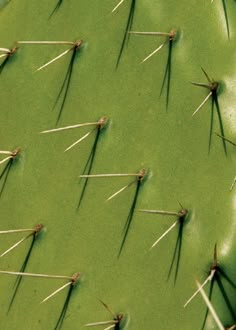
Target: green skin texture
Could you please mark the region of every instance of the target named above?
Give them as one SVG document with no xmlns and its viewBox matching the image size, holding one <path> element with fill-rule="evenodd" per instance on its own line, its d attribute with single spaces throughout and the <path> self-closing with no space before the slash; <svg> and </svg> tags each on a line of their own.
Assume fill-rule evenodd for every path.
<svg viewBox="0 0 236 330">
<path fill-rule="evenodd" d="M 214 134 L 209 155 L 208 148 L 210 121 L 210 100 L 193 119 L 191 114 L 208 94 L 206 89 L 191 85 L 190 81 L 206 83 L 206 79 L 201 70 L 201 65 L 210 76 L 221 83 L 219 100 L 226 138 L 236 141 L 235 83 L 236 79 L 235 53 L 236 7 L 235 1 L 227 1 L 231 37 L 228 41 L 223 10 L 221 1 L 169 1 L 137 0 L 132 30 L 169 32 L 174 27 L 180 32 L 173 48 L 170 101 L 166 112 L 165 92 L 159 97 L 168 51 L 167 45 L 143 65 L 140 61 L 166 38 L 143 36 L 131 36 L 122 56 L 118 69 L 115 68 L 131 1 L 126 0 L 115 13 L 110 14 L 117 1 L 65 0 L 57 12 L 48 19 L 57 1 L 12 1 L 0 10 L 0 47 L 12 47 L 16 40 L 84 40 L 83 47 L 75 62 L 68 97 L 58 126 L 94 121 L 105 115 L 110 119 L 109 125 L 100 136 L 92 173 L 127 173 L 139 171 L 143 167 L 149 169 L 149 176 L 141 186 L 136 209 L 126 243 L 119 259 L 117 255 L 122 239 L 122 231 L 134 196 L 135 186 L 131 187 L 109 202 L 105 203 L 106 198 L 132 180 L 132 178 L 114 178 L 90 179 L 78 213 L 76 207 L 81 189 L 78 178 L 82 171 L 93 143 L 94 135 L 87 138 L 79 145 L 66 153 L 62 151 L 74 141 L 87 132 L 87 128 L 46 135 L 37 134 L 43 130 L 55 127 L 57 109 L 51 111 L 66 71 L 70 56 L 66 56 L 40 72 L 34 73 L 35 69 L 65 50 L 66 46 L 38 46 L 22 45 L 1 73 L 0 150 L 12 150 L 19 146 L 23 149 L 19 158 L 11 169 L 5 189 L 0 200 L 1 230 L 32 227 L 41 222 L 47 228 L 38 238 L 25 271 L 37 273 L 71 275 L 78 271 L 82 273 L 82 278 L 72 295 L 62 329 L 82 329 L 85 323 L 110 320 L 111 316 L 100 303 L 99 298 L 117 312 L 123 312 L 126 316 L 125 329 L 170 329 L 193 330 L 201 329 L 206 305 L 198 295 L 185 310 L 182 306 L 196 289 L 195 279 L 204 282 L 212 262 L 214 245 L 217 241 L 219 263 L 231 279 L 236 282 L 235 254 L 236 210 L 236 187 L 231 193 L 229 189 L 236 172 L 236 148 L 227 143 L 227 158 L 224 153 L 221 139 Z M 15 278 L 1 274 L 0 281 L 1 303 L 0 324 L 4 324 L 4 329 L 54 329 L 67 293 L 63 291 L 42 305 L 42 300 L 66 281 L 27 278 L 23 279 L 10 313 L 6 314 Z M 137 208 L 179 211 L 179 202 L 192 213 L 184 228 L 179 272 L 175 285 L 173 272 L 167 282 L 167 277 L 178 233 L 177 226 L 153 250 L 149 250 L 154 241 L 175 221 L 174 217 L 140 213 Z M 19 270 L 31 242 L 27 241 L 0 260 L 0 270 Z M 213 294 L 212 301 L 224 325 L 232 325 L 233 321 L 216 285 Z M 22 233 L 0 236 L 2 251 L 21 238 Z M 236 292 L 223 281 L 228 296 L 236 310 Z M 210 315 L 205 329 L 218 329 Z M 220 133 L 218 120 L 215 114 L 213 131 Z"/>
</svg>

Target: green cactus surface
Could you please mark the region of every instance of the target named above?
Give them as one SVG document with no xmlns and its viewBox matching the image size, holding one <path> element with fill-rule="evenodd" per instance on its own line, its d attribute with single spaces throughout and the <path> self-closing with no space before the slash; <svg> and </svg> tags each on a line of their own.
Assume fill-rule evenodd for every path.
<svg viewBox="0 0 236 330">
<path fill-rule="evenodd" d="M 90 329 L 164 330 L 171 329 L 185 330 L 218 329 L 211 312 L 206 316 L 206 304 L 199 293 L 184 309 L 185 303 L 197 289 L 196 280 L 202 284 L 213 270 L 214 276 L 203 288 L 208 296 L 213 285 L 211 301 L 224 328 L 228 329 L 236 323 L 236 186 L 232 186 L 236 173 L 236 5 L 234 0 L 165 1 L 143 0 L 125 0 L 117 7 L 119 0 L 0 1 L 0 151 L 16 151 L 11 154 L 0 154 L 0 160 L 11 157 L 0 165 L 0 231 L 32 228 L 31 232 L 0 234 L 0 255 L 28 235 L 22 243 L 0 258 L 0 325 L 3 330 L 86 329 L 86 324 L 112 320 L 114 322 L 95 326 Z M 9 309 L 17 276 L 1 273 L 5 271 L 18 272 L 22 269 L 26 273 L 68 276 L 68 280 L 22 276 L 15 296 Z M 45 134 L 42 131 L 84 123 L 95 123 L 94 125 Z M 74 43 L 79 40 L 79 45 L 18 43 L 18 41 L 67 41 Z M 81 174 L 129 174 L 138 174 L 131 176 L 80 178 Z M 151 214 L 140 210 L 174 211 L 174 215 Z M 40 303 L 56 290 L 66 284 L 65 288 L 46 301 Z M 148 35 L 128 32 L 161 32 L 165 35 Z M 35 71 L 64 52 L 65 54 L 39 71 Z M 154 243 L 172 226 L 171 230 L 152 248 Z M 63 151 L 81 138 L 80 142 L 68 151 Z M 106 200 L 125 186 L 128 186 L 113 198 Z M 159 47 L 155 54 L 142 63 L 144 59 Z M 108 120 L 103 124 L 99 120 L 104 117 Z M 83 197 L 79 203 L 84 186 Z"/>
</svg>

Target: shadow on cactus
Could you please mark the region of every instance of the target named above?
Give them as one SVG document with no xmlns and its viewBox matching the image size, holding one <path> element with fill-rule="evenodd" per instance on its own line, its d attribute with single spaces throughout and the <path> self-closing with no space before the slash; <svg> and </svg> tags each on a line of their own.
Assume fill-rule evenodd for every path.
<svg viewBox="0 0 236 330">
<path fill-rule="evenodd" d="M 166 41 L 156 48 L 156 49 L 143 59 L 142 63 L 143 63 L 149 59 L 155 54 L 162 49 L 164 45 L 168 42 L 168 53 L 164 76 L 163 79 L 160 92 L 160 97 L 162 94 L 163 90 L 166 84 L 166 109 L 168 109 L 170 93 L 171 73 L 172 56 L 173 42 L 176 38 L 177 30 L 173 29 L 169 32 L 145 32 L 133 31 L 129 31 L 129 34 L 137 35 L 150 36 L 167 37 Z"/>
<path fill-rule="evenodd" d="M 125 190 L 131 186 L 131 185 L 136 184 L 136 187 L 133 199 L 130 210 L 123 229 L 123 237 L 120 248 L 118 254 L 118 258 L 120 256 L 124 246 L 131 224 L 136 206 L 141 185 L 142 181 L 143 182 L 147 175 L 147 171 L 145 169 L 141 169 L 138 173 L 130 173 L 108 174 L 97 174 L 80 175 L 80 178 L 86 178 L 84 179 L 93 178 L 115 177 L 135 177 L 136 179 L 123 187 L 114 193 L 109 197 L 108 197 L 106 201 L 108 201 L 112 199 Z"/>
<path fill-rule="evenodd" d="M 50 279 L 54 279 L 58 280 L 61 279 L 65 279 L 70 282 L 68 282 L 57 289 L 43 300 L 41 303 L 44 303 L 69 286 L 69 290 L 68 290 L 64 304 L 55 327 L 54 329 L 61 329 L 68 307 L 72 293 L 74 289 L 80 278 L 81 274 L 78 272 L 74 274 L 72 275 L 74 276 L 53 275 L 44 274 L 32 273 L 18 272 L 8 271 L 4 271 L 0 270 L 0 274 L 10 275 L 17 276 L 17 280 L 18 278 L 27 277 L 39 278 Z"/>
<path fill-rule="evenodd" d="M 216 311 L 208 297 L 198 281 L 196 281 L 196 283 L 205 303 L 206 303 L 207 307 L 209 310 L 219 330 L 232 330 L 236 328 L 236 324 L 232 325 L 233 326 L 227 327 L 225 328 L 222 323 Z"/>
<path fill-rule="evenodd" d="M 2 9 L 12 1 L 10 0 L 0 0 L 0 11 Z"/>
<path fill-rule="evenodd" d="M 165 216 L 171 216 L 178 217 L 178 219 L 160 236 L 153 244 L 150 249 L 154 248 L 176 225 L 179 225 L 178 233 L 174 251 L 171 263 L 168 274 L 168 280 L 171 275 L 174 264 L 176 264 L 175 270 L 174 281 L 175 282 L 176 282 L 178 274 L 180 263 L 181 253 L 182 249 L 183 229 L 186 222 L 190 220 L 190 212 L 181 205 L 182 209 L 178 212 L 167 211 L 157 210 L 151 210 L 143 209 L 139 210 L 146 213 L 157 214 Z"/>
<path fill-rule="evenodd" d="M 52 17 L 54 13 L 58 11 L 61 6 L 63 2 L 63 0 L 58 0 L 55 7 L 54 8 L 49 17 L 50 19 Z"/>
<path fill-rule="evenodd" d="M 106 117 L 102 117 L 98 122 L 96 127 L 86 135 L 86 137 L 91 133 L 94 131 L 97 131 L 95 137 L 90 153 L 84 168 L 80 177 L 84 177 L 85 179 L 77 207 L 77 211 L 78 210 L 82 202 L 86 189 L 88 182 L 89 177 L 92 169 L 94 160 L 95 158 L 97 147 L 97 146 L 101 132 L 104 127 L 107 123 L 107 119 Z"/>
<path fill-rule="evenodd" d="M 196 115 L 198 112 L 211 97 L 211 113 L 210 126 L 209 139 L 208 148 L 208 152 L 210 152 L 210 147 L 211 149 L 213 131 L 214 115 L 214 109 L 216 109 L 217 114 L 218 118 L 221 135 L 223 137 L 222 142 L 225 154 L 227 155 L 227 150 L 225 141 L 224 136 L 224 130 L 222 117 L 218 100 L 218 96 L 219 82 L 217 82 L 209 78 L 208 74 L 206 72 L 203 68 L 201 68 L 208 81 L 208 84 L 204 83 L 202 83 L 192 82 L 193 85 L 205 88 L 209 90 L 211 90 L 210 91 L 206 97 L 193 113 L 192 116 Z"/>
<path fill-rule="evenodd" d="M 53 108 L 54 109 L 57 105 L 60 99 L 61 99 L 61 103 L 59 107 L 59 112 L 58 114 L 56 123 L 60 122 L 59 121 L 66 102 L 69 89 L 73 71 L 75 61 L 77 52 L 81 49 L 81 46 L 83 42 L 82 40 L 77 40 L 76 42 L 64 41 L 18 41 L 18 44 L 40 45 L 72 45 L 72 47 L 63 52 L 45 64 L 39 67 L 36 71 L 39 71 L 45 68 L 56 61 L 60 59 L 66 55 L 70 52 L 72 52 L 71 58 L 62 84 L 55 102 Z"/>
<path fill-rule="evenodd" d="M 68 290 L 64 304 L 57 322 L 54 330 L 61 329 L 64 321 L 71 297 L 73 291 L 80 277 L 80 273 L 76 273 L 71 277 L 71 281 L 61 287 L 55 291 L 43 300 L 43 302 L 47 301 L 49 299 L 60 291 L 64 289 L 65 287 L 69 286 L 69 290 Z"/>
<path fill-rule="evenodd" d="M 18 48 L 14 46 L 14 47 L 10 49 L 6 48 L 0 48 L 0 53 L 4 53 L 0 55 L 0 58 L 3 58 L 3 60 L 1 64 L 0 65 L 0 74 L 1 74 L 3 70 L 9 61 L 11 57 L 15 54 Z"/>
<path fill-rule="evenodd" d="M 25 270 L 29 261 L 32 251 L 39 233 L 40 233 L 43 228 L 43 226 L 44 225 L 40 224 L 35 227 L 35 228 L 31 230 L 33 232 L 31 233 L 19 241 L 1 255 L 2 256 L 11 251 L 24 241 L 30 237 L 32 236 L 32 240 L 29 248 L 23 263 L 20 269 L 20 273 L 24 273 Z M 22 279 L 22 276 L 18 276 L 16 280 L 12 297 L 10 301 L 7 313 L 9 312 L 15 299 L 17 293 Z"/>
<path fill-rule="evenodd" d="M 215 133 L 215 134 L 226 142 L 234 146 L 236 146 L 236 143 L 235 143 L 227 138 L 217 133 Z M 234 187 L 236 182 L 236 175 L 235 178 L 234 178 L 230 188 L 230 190 L 233 190 Z"/>
<path fill-rule="evenodd" d="M 12 166 L 14 162 L 19 154 L 21 150 L 21 148 L 18 148 L 12 151 L 0 151 L 0 155 L 1 154 L 7 155 L 7 157 L 0 161 L 0 165 L 6 162 L 6 164 L 0 175 L 0 181 L 1 185 L 0 192 L 0 197 L 1 197 L 6 184 L 9 173 Z"/>
<path fill-rule="evenodd" d="M 229 22 L 227 10 L 226 1 L 224 0 L 222 0 L 222 4 L 224 15 L 226 27 L 228 40 L 229 38 L 230 40 L 230 33 L 229 26 Z M 213 0 L 210 1 L 213 2 Z"/>
<path fill-rule="evenodd" d="M 128 41 L 129 37 L 128 33 L 132 27 L 133 23 L 134 16 L 135 10 L 136 0 L 131 0 L 130 8 L 128 17 L 126 25 L 125 31 L 122 42 L 119 52 L 116 64 L 116 68 L 118 68 L 125 45 Z M 114 8 L 111 12 L 115 12 L 117 9 L 125 0 L 121 0 Z"/>
<path fill-rule="evenodd" d="M 84 196 L 89 177 L 92 169 L 95 156 L 97 148 L 98 141 L 102 130 L 109 120 L 105 117 L 101 117 L 97 122 L 92 122 L 73 125 L 57 128 L 53 129 L 45 130 L 39 133 L 45 134 L 46 133 L 51 133 L 69 130 L 72 129 L 84 127 L 95 126 L 92 130 L 88 131 L 88 132 L 65 149 L 65 153 L 81 142 L 89 136 L 94 132 L 96 131 L 96 133 L 94 141 L 90 152 L 81 176 L 79 177 L 84 177 L 85 181 L 82 190 L 77 207 L 77 211 L 79 208 L 81 203 Z"/>
<path fill-rule="evenodd" d="M 219 289 L 221 293 L 223 299 L 226 305 L 233 320 L 236 321 L 236 312 L 230 301 L 222 281 L 223 278 L 235 291 L 236 289 L 236 285 L 226 273 L 223 268 L 223 267 L 218 264 L 217 251 L 217 245 L 215 244 L 214 250 L 213 261 L 210 267 L 210 270 L 208 276 L 205 281 L 201 284 L 197 291 L 191 296 L 185 304 L 184 307 L 186 307 L 200 291 L 206 284 L 210 282 L 210 286 L 208 295 L 208 299 L 211 301 L 212 296 L 215 283 L 217 283 Z M 203 330 L 205 327 L 209 309 L 207 308 L 203 321 L 202 328 Z"/>
<path fill-rule="evenodd" d="M 121 323 L 124 318 L 124 317 L 123 313 L 116 314 L 111 310 L 109 306 L 102 301 L 100 299 L 101 304 L 106 308 L 113 318 L 112 320 L 95 322 L 93 323 L 89 323 L 84 326 L 89 327 L 103 326 L 101 325 L 107 326 L 104 330 L 114 329 L 115 330 L 121 330 Z"/>
</svg>

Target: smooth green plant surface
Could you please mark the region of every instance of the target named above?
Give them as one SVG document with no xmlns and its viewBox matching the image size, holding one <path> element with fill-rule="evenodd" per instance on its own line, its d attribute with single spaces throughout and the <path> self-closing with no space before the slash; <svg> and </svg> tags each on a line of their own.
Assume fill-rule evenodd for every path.
<svg viewBox="0 0 236 330">
<path fill-rule="evenodd" d="M 37 239 L 25 271 L 29 272 L 72 276 L 76 272 L 81 272 L 81 279 L 72 294 L 63 325 L 63 329 L 83 329 L 85 324 L 110 319 L 110 315 L 100 303 L 99 298 L 116 313 L 124 312 L 124 329 L 201 329 L 206 307 L 199 294 L 184 310 L 183 305 L 196 289 L 195 279 L 203 283 L 212 264 L 215 242 L 218 248 L 218 261 L 232 281 L 236 283 L 235 259 L 236 205 L 236 188 L 229 190 L 236 173 L 236 147 L 227 143 L 227 156 L 224 151 L 222 140 L 214 132 L 221 134 L 217 113 L 214 114 L 211 147 L 208 151 L 211 117 L 211 100 L 192 118 L 193 113 L 210 91 L 190 84 L 190 82 L 208 83 L 201 67 L 216 81 L 220 82 L 218 96 L 225 137 L 236 142 L 235 90 L 236 74 L 235 57 L 236 5 L 234 1 L 227 1 L 230 36 L 228 40 L 222 1 L 170 1 L 136 0 L 132 30 L 170 32 L 174 27 L 178 32 L 172 51 L 169 103 L 166 110 L 166 87 L 160 95 L 168 54 L 168 44 L 146 62 L 140 62 L 164 41 L 164 37 L 130 35 L 117 68 L 116 63 L 123 38 L 131 1 L 125 0 L 115 12 L 111 13 L 118 1 L 104 1 L 64 0 L 59 9 L 49 18 L 57 1 L 20 1 L 12 0 L 0 11 L 0 48 L 12 48 L 17 40 L 53 40 L 84 41 L 75 61 L 67 98 L 58 127 L 96 121 L 105 115 L 109 120 L 99 139 L 91 173 L 136 173 L 142 168 L 149 169 L 148 176 L 141 186 L 129 233 L 120 257 L 117 257 L 122 239 L 122 231 L 134 197 L 135 189 L 134 184 L 110 201 L 104 202 L 110 195 L 132 181 L 133 177 L 121 178 L 89 178 L 81 207 L 77 209 L 83 182 L 79 179 L 91 150 L 95 136 L 95 131 L 72 150 L 62 152 L 71 144 L 89 131 L 89 127 L 43 135 L 38 133 L 55 127 L 59 107 L 52 109 L 68 67 L 70 56 L 65 56 L 41 71 L 35 72 L 37 68 L 66 50 L 69 46 L 21 45 L 9 60 L 1 73 L 0 150 L 12 150 L 20 146 L 22 151 L 12 166 L 0 200 L 1 218 L 1 230 L 24 228 L 32 228 L 41 222 L 45 228 Z M 4 324 L 4 329 L 54 329 L 66 296 L 63 291 L 41 305 L 43 299 L 66 282 L 62 280 L 31 278 L 23 278 L 10 312 L 6 315 L 13 290 L 15 277 L 0 274 L 1 309 L 0 324 Z M 156 209 L 179 212 L 180 204 L 189 211 L 188 221 L 184 222 L 178 275 L 175 283 L 175 263 L 168 281 L 167 278 L 178 235 L 178 225 L 150 251 L 151 246 L 177 218 L 139 212 L 138 209 Z M 0 270 L 19 271 L 31 243 L 26 239 L 21 245 L 0 259 Z M 224 326 L 230 326 L 235 322 L 216 285 L 213 293 L 212 302 Z M 24 234 L 0 235 L 2 252 L 22 238 Z M 236 315 L 236 292 L 226 281 L 222 281 Z M 213 319 L 209 314 L 205 329 L 217 329 Z"/>
</svg>

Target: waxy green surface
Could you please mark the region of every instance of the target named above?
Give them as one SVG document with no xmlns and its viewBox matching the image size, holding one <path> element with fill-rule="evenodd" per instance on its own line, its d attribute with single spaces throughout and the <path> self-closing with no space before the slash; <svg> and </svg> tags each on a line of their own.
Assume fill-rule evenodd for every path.
<svg viewBox="0 0 236 330">
<path fill-rule="evenodd" d="M 55 127 L 58 109 L 52 109 L 66 72 L 70 54 L 39 72 L 33 71 L 68 48 L 65 46 L 44 46 L 22 45 L 1 73 L 0 150 L 12 150 L 20 145 L 22 153 L 11 170 L 0 202 L 1 218 L 1 230 L 32 227 L 41 222 L 46 227 L 35 244 L 26 271 L 70 276 L 79 270 L 83 276 L 72 296 L 62 329 L 82 329 L 85 323 L 109 320 L 110 316 L 97 299 L 103 300 L 116 312 L 123 312 L 126 316 L 126 330 L 167 329 L 196 330 L 201 328 L 206 307 L 200 295 L 184 310 L 183 305 L 196 289 L 195 280 L 204 281 L 212 261 L 214 245 L 217 241 L 219 262 L 232 280 L 236 282 L 235 260 L 236 202 L 236 187 L 230 193 L 229 189 L 236 174 L 236 148 L 227 143 L 227 158 L 224 153 L 221 139 L 213 133 L 211 149 L 208 153 L 210 122 L 210 100 L 195 117 L 191 115 L 207 95 L 207 90 L 191 85 L 190 81 L 207 83 L 201 67 L 220 84 L 219 102 L 226 137 L 236 142 L 236 66 L 235 59 L 236 3 L 227 1 L 230 36 L 228 41 L 223 9 L 221 1 L 157 1 L 150 0 L 136 1 L 133 30 L 169 32 L 173 28 L 178 29 L 178 38 L 173 47 L 170 97 L 168 111 L 165 104 L 166 88 L 159 98 L 168 52 L 168 45 L 144 64 L 139 63 L 166 38 L 144 36 L 131 36 L 122 56 L 119 67 L 115 68 L 131 1 L 126 0 L 114 14 L 110 12 L 119 1 L 104 1 L 65 0 L 58 11 L 48 19 L 57 1 L 20 1 L 12 0 L 0 11 L 0 47 L 12 47 L 17 40 L 84 40 L 83 47 L 77 56 L 65 108 L 58 126 L 95 121 L 105 115 L 110 119 L 99 140 L 92 173 L 136 173 L 143 167 L 149 169 L 149 176 L 142 185 L 128 237 L 120 258 L 116 259 L 122 239 L 122 232 L 134 195 L 135 185 L 107 203 L 105 199 L 134 178 L 118 178 L 90 179 L 80 210 L 76 209 L 82 187 L 78 178 L 84 167 L 96 134 L 91 135 L 71 151 L 63 152 L 70 144 L 87 132 L 87 128 L 45 135 L 38 134 L 43 130 Z M 45 297 L 62 285 L 66 281 L 28 278 L 23 279 L 10 313 L 6 315 L 13 288 L 15 277 L 0 275 L 0 323 L 7 329 L 54 329 L 67 293 L 62 292 L 43 304 L 39 304 Z M 180 211 L 179 202 L 190 211 L 190 217 L 184 228 L 180 263 L 177 281 L 174 285 L 174 269 L 168 281 L 167 277 L 178 233 L 178 226 L 150 252 L 151 245 L 176 219 L 172 217 L 140 213 L 138 208 Z M 31 241 L 26 242 L 0 260 L 0 269 L 19 271 Z M 219 291 L 215 288 L 212 301 L 224 325 L 229 326 L 233 321 Z M 25 234 L 1 235 L 1 251 L 5 250 Z M 236 291 L 223 282 L 236 313 Z M 218 119 L 215 112 L 213 132 L 220 132 Z M 217 329 L 210 315 L 205 328 Z"/>
</svg>

